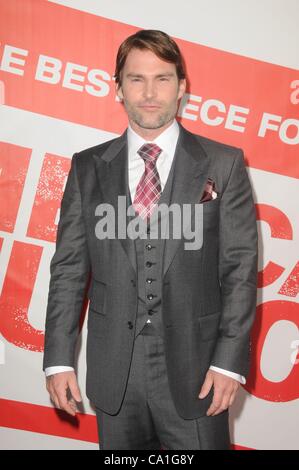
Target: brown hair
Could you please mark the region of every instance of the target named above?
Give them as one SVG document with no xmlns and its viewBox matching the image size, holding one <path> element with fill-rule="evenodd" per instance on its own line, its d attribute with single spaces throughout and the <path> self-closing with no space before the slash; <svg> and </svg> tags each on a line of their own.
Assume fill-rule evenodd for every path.
<svg viewBox="0 0 299 470">
<path fill-rule="evenodd" d="M 181 53 L 177 44 L 170 36 L 163 32 L 158 30 L 141 30 L 136 33 L 126 38 L 120 46 L 117 53 L 115 73 L 115 81 L 120 87 L 122 79 L 121 73 L 129 53 L 133 48 L 150 50 L 162 60 L 172 63 L 176 66 L 176 71 L 178 79 L 183 79 L 186 77 L 184 63 Z"/>
</svg>

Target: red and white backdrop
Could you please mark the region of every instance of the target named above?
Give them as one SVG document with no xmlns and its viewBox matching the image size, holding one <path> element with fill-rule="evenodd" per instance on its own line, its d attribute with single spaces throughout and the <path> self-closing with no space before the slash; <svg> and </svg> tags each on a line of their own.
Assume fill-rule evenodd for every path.
<svg viewBox="0 0 299 470">
<path fill-rule="evenodd" d="M 126 128 L 126 116 L 115 96 L 113 77 L 116 51 L 123 39 L 141 28 L 163 29 L 177 39 L 187 63 L 189 87 L 178 112 L 182 124 L 190 130 L 244 149 L 248 171 L 252 183 L 258 221 L 260 246 L 257 313 L 253 331 L 252 365 L 247 384 L 241 387 L 237 400 L 231 409 L 231 440 L 235 448 L 264 449 L 298 449 L 299 379 L 299 210 L 299 90 L 298 53 L 299 33 L 296 25 L 299 12 L 298 2 L 274 0 L 236 2 L 232 0 L 192 0 L 182 8 L 180 2 L 153 0 L 146 5 L 138 2 L 70 0 L 0 0 L 0 123 L 0 437 L 0 449 L 98 449 L 94 411 L 85 395 L 85 360 L 86 322 L 82 327 L 78 349 L 78 376 L 84 399 L 84 408 L 76 420 L 66 420 L 64 414 L 53 409 L 46 390 L 42 364 L 45 317 L 49 278 L 49 263 L 54 251 L 59 209 L 72 154 L 84 148 L 103 142 L 120 134 Z"/>
</svg>

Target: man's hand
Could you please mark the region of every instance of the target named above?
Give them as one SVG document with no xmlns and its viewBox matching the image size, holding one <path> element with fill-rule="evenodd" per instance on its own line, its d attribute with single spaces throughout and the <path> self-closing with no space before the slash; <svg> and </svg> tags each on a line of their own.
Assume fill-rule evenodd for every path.
<svg viewBox="0 0 299 470">
<path fill-rule="evenodd" d="M 240 387 L 240 383 L 236 380 L 218 372 L 209 369 L 199 395 L 199 398 L 202 399 L 206 397 L 210 391 L 211 388 L 214 384 L 214 391 L 213 400 L 207 412 L 207 416 L 214 416 L 222 412 L 232 405 L 236 395 L 237 391 Z"/>
<path fill-rule="evenodd" d="M 46 387 L 50 395 L 51 399 L 54 403 L 56 407 L 65 411 L 71 415 L 75 417 L 77 411 L 76 402 L 81 402 L 82 400 L 75 372 L 73 371 L 69 371 L 67 372 L 63 372 L 51 375 L 46 378 Z M 71 400 L 68 400 L 67 393 L 69 389 L 71 396 Z"/>
</svg>

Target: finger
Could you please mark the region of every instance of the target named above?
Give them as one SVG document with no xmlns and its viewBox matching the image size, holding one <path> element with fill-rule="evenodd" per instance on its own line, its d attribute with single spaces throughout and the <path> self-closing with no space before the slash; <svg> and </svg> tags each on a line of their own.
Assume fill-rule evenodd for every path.
<svg viewBox="0 0 299 470">
<path fill-rule="evenodd" d="M 69 403 L 67 399 L 66 390 L 66 388 L 65 387 L 61 388 L 55 390 L 57 394 L 60 407 L 60 408 L 68 413 L 73 416 L 76 414 L 73 408 Z"/>
<path fill-rule="evenodd" d="M 77 403 L 72 397 L 68 402 L 69 403 L 69 407 L 70 405 L 75 413 L 76 414 L 78 412 Z"/>
<path fill-rule="evenodd" d="M 56 408 L 60 409 L 59 401 L 58 398 L 57 394 L 53 391 L 50 393 L 50 397 L 52 401 Z"/>
<path fill-rule="evenodd" d="M 229 406 L 230 396 L 231 398 L 231 393 L 229 392 L 230 393 L 225 393 L 223 396 L 222 401 L 219 407 L 213 412 L 212 412 L 211 416 L 215 416 L 221 413 L 226 410 Z"/>
<path fill-rule="evenodd" d="M 72 396 L 76 402 L 82 402 L 82 398 L 79 387 L 78 388 L 78 383 L 75 375 L 71 376 L 73 377 L 70 377 L 68 384 Z"/>
<path fill-rule="evenodd" d="M 219 389 L 215 389 L 212 402 L 207 412 L 208 417 L 209 416 L 217 410 L 221 405 L 223 398 L 223 391 Z"/>
<path fill-rule="evenodd" d="M 205 380 L 203 384 L 199 395 L 198 398 L 202 399 L 206 397 L 209 393 L 213 384 L 213 378 L 211 374 L 207 373 Z"/>
<path fill-rule="evenodd" d="M 61 409 L 63 410 L 72 416 L 75 416 L 76 414 L 76 409 L 68 402 L 70 401 L 65 400 L 61 401 L 61 400 L 59 401 Z"/>
<path fill-rule="evenodd" d="M 215 415 L 220 413 L 229 407 L 231 399 L 234 400 L 234 397 L 231 395 L 236 393 L 239 387 L 239 383 L 234 380 L 232 386 L 227 385 L 225 387 L 217 385 L 218 382 L 214 383 L 215 390 L 212 404 L 211 405 L 207 412 L 207 416 Z"/>
</svg>

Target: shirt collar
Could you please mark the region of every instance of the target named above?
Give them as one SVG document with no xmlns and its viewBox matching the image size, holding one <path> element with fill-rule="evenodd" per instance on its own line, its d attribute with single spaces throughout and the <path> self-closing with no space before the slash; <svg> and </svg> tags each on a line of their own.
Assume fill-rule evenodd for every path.
<svg viewBox="0 0 299 470">
<path fill-rule="evenodd" d="M 146 141 L 139 135 L 135 132 L 129 124 L 127 133 L 128 143 L 129 152 L 132 158 L 140 158 L 137 152 L 142 145 L 147 142 L 155 142 L 161 149 L 167 153 L 175 148 L 179 134 L 179 126 L 175 118 L 171 125 L 164 131 L 155 139 L 151 141 Z"/>
</svg>

